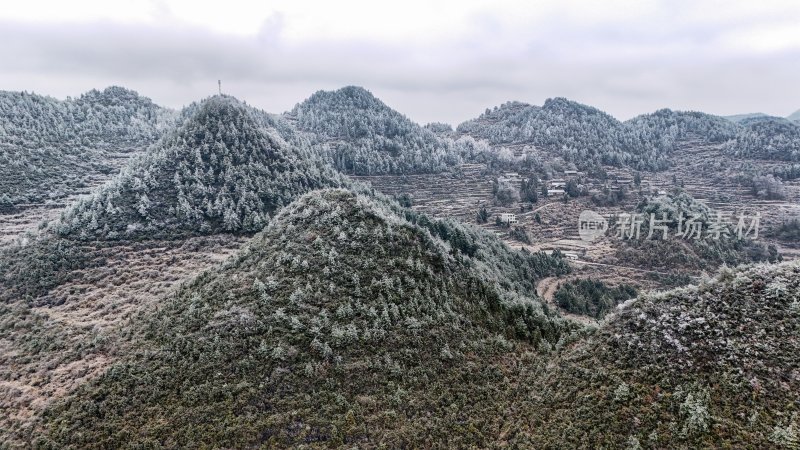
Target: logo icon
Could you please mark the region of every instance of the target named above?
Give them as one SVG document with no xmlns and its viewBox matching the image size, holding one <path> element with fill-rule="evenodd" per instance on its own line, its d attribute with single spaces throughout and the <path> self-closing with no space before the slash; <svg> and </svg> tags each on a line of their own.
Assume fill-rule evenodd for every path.
<svg viewBox="0 0 800 450">
<path fill-rule="evenodd" d="M 578 232 L 581 239 L 586 242 L 592 242 L 604 235 L 608 228 L 608 221 L 600 214 L 590 210 L 584 210 L 579 217 Z"/>
</svg>

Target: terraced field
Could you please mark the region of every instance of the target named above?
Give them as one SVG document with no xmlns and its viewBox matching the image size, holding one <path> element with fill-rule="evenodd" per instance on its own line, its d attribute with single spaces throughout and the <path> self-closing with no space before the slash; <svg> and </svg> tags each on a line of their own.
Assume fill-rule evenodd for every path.
<svg viewBox="0 0 800 450">
<path fill-rule="evenodd" d="M 627 267 L 613 260 L 617 245 L 616 239 L 608 236 L 592 243 L 581 241 L 577 231 L 578 217 L 583 210 L 594 210 L 608 217 L 634 211 L 638 203 L 648 195 L 681 186 L 699 201 L 733 219 L 743 212 L 749 217 L 756 213 L 761 213 L 760 241 L 777 246 L 785 260 L 800 258 L 800 243 L 775 241 L 765 236 L 765 232 L 787 220 L 800 217 L 800 181 L 786 182 L 788 197 L 784 200 L 765 200 L 754 197 L 749 187 L 735 181 L 735 175 L 745 168 L 755 167 L 766 172 L 781 163 L 777 161 L 736 160 L 724 155 L 718 146 L 686 142 L 672 156 L 673 166 L 664 172 L 642 173 L 642 188 L 629 187 L 627 196 L 621 204 L 611 207 L 598 207 L 586 196 L 565 201 L 559 197 L 540 198 L 537 204 L 524 203 L 502 206 L 495 203 L 492 194 L 492 181 L 498 174 L 489 172 L 484 164 L 464 164 L 458 174 L 434 175 L 356 177 L 362 181 L 369 182 L 378 190 L 389 195 L 410 194 L 413 198 L 413 208 L 435 217 L 447 217 L 475 224 L 476 213 L 484 205 L 490 213 L 489 223 L 480 225 L 498 234 L 512 247 L 538 251 L 559 250 L 566 253 L 579 272 L 613 282 L 633 282 L 647 288 L 659 288 L 658 277 L 670 274 L 644 267 Z M 502 213 L 515 213 L 518 221 L 517 226 L 523 227 L 530 238 L 531 243 L 523 243 L 511 237 L 508 228 L 495 226 L 494 217 Z M 635 172 L 623 168 L 605 167 L 610 179 L 632 179 Z M 604 183 L 596 179 L 593 188 L 600 188 Z M 522 146 L 511 150 L 521 153 Z M 541 223 L 533 220 L 538 213 Z"/>
<path fill-rule="evenodd" d="M 55 220 L 65 208 L 81 196 L 89 194 L 97 187 L 105 183 L 117 173 L 137 152 L 118 152 L 109 155 L 105 163 L 111 169 L 107 174 L 95 173 L 84 176 L 82 186 L 67 196 L 42 203 L 26 204 L 19 204 L 12 210 L 6 210 L 0 209 L 0 249 L 18 243 L 24 243 L 26 239 L 26 233 L 35 233 L 41 223 Z"/>
</svg>

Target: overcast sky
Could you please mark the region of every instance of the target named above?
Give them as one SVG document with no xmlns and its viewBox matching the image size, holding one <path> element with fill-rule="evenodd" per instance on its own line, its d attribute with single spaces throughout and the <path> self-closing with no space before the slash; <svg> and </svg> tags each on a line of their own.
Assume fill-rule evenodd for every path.
<svg viewBox="0 0 800 450">
<path fill-rule="evenodd" d="M 250 1 L 228 0 L 205 6 L 196 1 L 27 0 L 4 4 L 0 12 L 0 90 L 26 90 L 59 98 L 110 85 L 129 87 L 165 106 L 177 107 L 216 93 L 218 79 L 222 79 L 223 91 L 271 112 L 283 112 L 319 89 L 333 89 L 351 84 L 364 86 L 395 109 L 420 122 L 441 121 L 456 124 L 508 99 L 540 104 L 548 97 L 562 96 L 603 109 L 621 119 L 662 108 L 701 110 L 717 114 L 757 112 L 785 116 L 800 108 L 800 2 L 759 0 L 579 1 L 405 1 L 391 3 L 374 1 Z"/>
</svg>

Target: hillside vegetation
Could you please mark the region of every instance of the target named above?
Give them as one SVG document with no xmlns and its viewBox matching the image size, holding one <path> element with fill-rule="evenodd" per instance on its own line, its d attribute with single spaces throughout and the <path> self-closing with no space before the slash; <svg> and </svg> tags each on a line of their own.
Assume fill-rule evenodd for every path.
<svg viewBox="0 0 800 450">
<path fill-rule="evenodd" d="M 525 444 L 534 448 L 795 448 L 800 444 L 800 295 L 800 265 L 794 264 L 763 265 L 737 270 L 724 269 L 716 278 L 694 286 L 659 294 L 646 294 L 627 304 L 590 339 L 559 357 L 539 381 L 536 395 L 542 401 L 518 422 L 536 428 L 532 439 Z"/>
<path fill-rule="evenodd" d="M 310 193 L 286 208 L 240 254 L 221 269 L 205 273 L 163 303 L 133 335 L 139 349 L 45 415 L 50 436 L 39 444 L 59 448 L 219 447 L 362 446 L 484 446 L 494 438 L 507 402 L 514 397 L 518 381 L 506 376 L 525 360 L 536 362 L 576 329 L 533 297 L 536 278 L 565 272 L 565 261 L 540 254 L 514 253 L 484 232 L 448 222 L 434 222 L 386 202 L 339 189 Z"/>
<path fill-rule="evenodd" d="M 347 174 L 369 175 L 440 172 L 459 162 L 454 153 L 450 150 L 447 141 L 439 138 L 431 130 L 420 126 L 398 112 L 390 108 L 363 88 L 350 86 L 334 91 L 319 91 L 287 113 L 286 117 L 300 130 L 311 133 L 313 142 L 322 143 L 321 152 L 337 169 Z"/>
<path fill-rule="evenodd" d="M 525 283 L 514 280 L 528 270 L 523 262 L 535 256 L 537 269 L 519 280 L 561 271 L 559 261 L 542 255 L 505 254 L 523 259 L 491 268 L 488 235 L 469 245 L 472 230 L 444 222 L 427 222 L 397 206 L 342 190 L 314 192 L 287 207 L 262 234 L 220 270 L 205 273 L 145 317 L 130 337 L 134 351 L 43 416 L 49 434 L 36 442 L 40 448 L 185 448 L 186 447 L 794 448 L 798 442 L 797 404 L 800 400 L 800 266 L 797 263 L 723 270 L 716 278 L 697 285 L 657 294 L 644 294 L 621 305 L 597 330 L 586 334 L 538 302 Z"/>
<path fill-rule="evenodd" d="M 89 175 L 107 173 L 115 169 L 109 158 L 115 153 L 139 152 L 157 140 L 174 119 L 174 113 L 156 105 L 150 100 L 124 88 L 111 87 L 101 91 L 93 90 L 75 99 L 60 100 L 22 92 L 0 92 L 0 207 L 9 207 L 19 203 L 40 202 L 50 198 L 60 198 L 83 186 Z"/>
<path fill-rule="evenodd" d="M 737 157 L 760 159 L 765 159 L 800 162 L 800 124 L 781 118 L 767 117 L 765 118 L 752 118 L 742 122 L 742 128 L 734 140 L 725 146 L 726 151 Z"/>
<path fill-rule="evenodd" d="M 620 303 L 636 296 L 637 290 L 631 285 L 623 284 L 618 286 L 610 287 L 601 281 L 592 279 L 581 279 L 574 281 L 569 281 L 559 286 L 554 295 L 554 301 L 562 308 L 571 313 L 586 315 L 596 318 L 601 318 L 614 309 Z"/>
<path fill-rule="evenodd" d="M 718 216 L 719 212 L 712 210 L 683 190 L 677 189 L 665 195 L 647 197 L 636 206 L 637 213 L 642 215 L 643 221 L 639 238 L 621 240 L 615 256 L 626 264 L 641 267 L 659 268 L 674 271 L 689 271 L 699 269 L 713 269 L 722 265 L 735 266 L 742 264 L 756 262 L 776 262 L 779 258 L 777 250 L 774 246 L 752 240 L 753 234 L 746 236 L 747 227 L 751 225 L 752 218 L 745 218 L 741 239 L 737 231 L 738 217 Z M 655 230 L 651 239 L 645 239 L 648 233 L 651 213 L 656 221 L 666 219 L 669 237 L 664 240 L 662 231 Z M 699 232 L 688 223 L 690 218 L 698 225 Z M 683 222 L 679 224 L 681 217 Z"/>
<path fill-rule="evenodd" d="M 55 228 L 60 235 L 81 238 L 119 239 L 139 236 L 156 237 L 172 237 L 188 233 L 257 232 L 263 228 L 271 214 L 305 192 L 322 187 L 332 187 L 344 184 L 344 179 L 303 147 L 288 145 L 271 126 L 270 118 L 230 97 L 215 96 L 192 108 L 189 116 L 181 126 L 167 135 L 109 183 L 65 212 Z"/>
</svg>

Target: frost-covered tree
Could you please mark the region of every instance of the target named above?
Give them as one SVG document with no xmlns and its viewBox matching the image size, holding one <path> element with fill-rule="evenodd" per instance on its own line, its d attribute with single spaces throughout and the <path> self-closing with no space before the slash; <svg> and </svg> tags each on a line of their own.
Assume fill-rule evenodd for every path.
<svg viewBox="0 0 800 450">
<path fill-rule="evenodd" d="M 338 169 L 346 174 L 367 175 L 440 172 L 458 164 L 462 161 L 451 140 L 438 137 L 432 129 L 442 129 L 439 125 L 423 128 L 375 98 L 369 91 L 359 87 L 350 86 L 334 91 L 319 91 L 287 113 L 286 118 L 300 130 L 306 132 L 317 150 Z"/>
<path fill-rule="evenodd" d="M 753 195 L 763 198 L 772 200 L 779 199 L 785 199 L 787 195 L 787 192 L 785 187 L 781 180 L 776 178 L 770 174 L 771 175 L 755 176 L 752 180 L 752 189 Z"/>
<path fill-rule="evenodd" d="M 175 112 L 157 106 L 149 99 L 121 87 L 110 87 L 102 91 L 93 90 L 75 99 L 61 100 L 24 92 L 0 92 L 0 191 L 8 195 L 12 204 L 35 202 L 62 197 L 85 183 L 84 177 L 114 171 L 115 167 L 111 157 L 119 153 L 138 153 L 154 142 L 175 122 Z"/>
<path fill-rule="evenodd" d="M 161 236 L 188 233 L 238 232 L 252 233 L 261 230 L 272 213 L 304 192 L 326 186 L 340 186 L 346 183 L 342 177 L 298 141 L 288 144 L 274 127 L 275 119 L 230 97 L 216 96 L 189 108 L 185 122 L 91 197 L 82 200 L 66 212 L 56 228 L 63 235 L 79 235 L 86 232 L 92 218 L 86 212 L 94 209 L 99 237 L 107 237 L 111 233 L 120 237 Z"/>
</svg>

